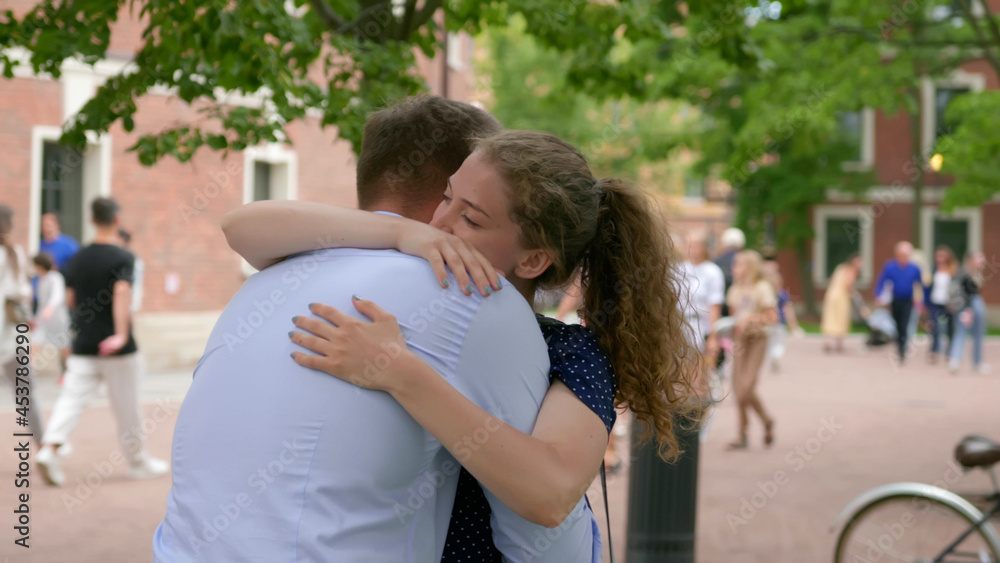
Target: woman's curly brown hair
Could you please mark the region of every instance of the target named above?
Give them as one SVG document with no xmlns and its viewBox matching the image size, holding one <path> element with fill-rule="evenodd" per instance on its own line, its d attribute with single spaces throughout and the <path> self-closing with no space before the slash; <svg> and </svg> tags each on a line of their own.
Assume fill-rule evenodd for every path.
<svg viewBox="0 0 1000 563">
<path fill-rule="evenodd" d="M 687 326 L 679 301 L 682 285 L 671 240 L 661 215 L 645 194 L 620 178 L 595 179 L 584 156 L 571 145 L 550 134 L 527 131 L 505 131 L 479 141 L 477 149 L 494 162 L 512 190 L 512 216 L 521 229 L 521 243 L 527 248 L 546 248 L 553 252 L 553 264 L 536 280 L 540 288 L 564 287 L 580 271 L 584 298 L 581 315 L 612 363 L 618 384 L 615 407 L 627 406 L 645 426 L 644 439 L 656 434 L 661 458 L 672 460 L 681 452 L 674 429 L 678 414 L 690 416 L 694 408 L 693 365 L 700 360 L 700 354 L 690 343 Z"/>
</svg>

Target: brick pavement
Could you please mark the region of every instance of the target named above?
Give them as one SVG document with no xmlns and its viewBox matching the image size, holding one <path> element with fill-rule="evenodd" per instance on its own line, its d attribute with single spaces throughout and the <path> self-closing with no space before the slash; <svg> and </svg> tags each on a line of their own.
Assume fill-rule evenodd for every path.
<svg viewBox="0 0 1000 563">
<path fill-rule="evenodd" d="M 918 358 L 901 370 L 894 370 L 885 347 L 865 354 L 856 350 L 841 356 L 824 356 L 816 339 L 794 342 L 779 374 L 763 373 L 760 388 L 764 402 L 777 419 L 775 447 L 767 451 L 760 446 L 761 427 L 751 427 L 752 448 L 745 452 L 727 452 L 722 448 L 734 435 L 736 410 L 730 399 L 718 407 L 702 447 L 698 516 L 698 561 L 702 563 L 829 562 L 835 535 L 828 530 L 839 510 L 855 496 L 875 485 L 902 480 L 932 482 L 950 477 L 951 452 L 956 441 L 967 432 L 977 431 L 1000 437 L 1000 373 L 985 377 L 966 372 L 951 377 L 941 365 L 933 369 Z M 12 548 L 13 454 L 9 437 L 0 442 L 0 559 L 15 563 L 127 563 L 150 560 L 152 531 L 162 517 L 170 479 L 136 482 L 124 479 L 124 467 L 115 467 L 110 477 L 97 479 L 115 446 L 111 412 L 99 403 L 84 414 L 73 437 L 74 453 L 65 463 L 69 486 L 60 490 L 47 487 L 39 480 L 32 480 L 32 548 L 28 553 Z M 168 456 L 178 401 L 186 388 L 188 374 L 151 375 L 144 388 L 144 415 L 150 422 L 150 451 L 155 455 Z M 617 561 L 624 561 L 627 475 L 611 477 L 609 486 Z M 740 516 L 741 502 L 756 492 L 780 470 L 789 478 L 744 524 L 727 516 Z M 983 474 L 970 474 L 950 483 L 955 491 L 983 490 L 989 485 Z M 9 392 L 0 392 L 0 429 L 13 427 Z M 48 381 L 37 390 L 45 405 L 51 405 L 55 389 Z M 604 529 L 599 482 L 589 493 Z M 1000 339 L 987 343 L 987 356 L 1000 366 Z M 839 426 L 834 435 L 822 430 L 825 419 Z"/>
</svg>

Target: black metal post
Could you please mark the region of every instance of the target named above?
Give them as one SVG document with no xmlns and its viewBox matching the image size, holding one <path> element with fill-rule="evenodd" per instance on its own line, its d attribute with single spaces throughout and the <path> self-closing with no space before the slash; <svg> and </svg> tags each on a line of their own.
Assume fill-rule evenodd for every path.
<svg viewBox="0 0 1000 563">
<path fill-rule="evenodd" d="M 657 454 L 655 440 L 638 447 L 633 446 L 630 474 L 626 556 L 627 563 L 694 563 L 695 521 L 696 514 L 699 441 L 698 427 L 687 429 L 676 427 L 677 436 L 684 453 L 674 464 L 667 464 Z M 643 425 L 637 421 L 633 423 L 633 444 L 637 444 Z"/>
</svg>

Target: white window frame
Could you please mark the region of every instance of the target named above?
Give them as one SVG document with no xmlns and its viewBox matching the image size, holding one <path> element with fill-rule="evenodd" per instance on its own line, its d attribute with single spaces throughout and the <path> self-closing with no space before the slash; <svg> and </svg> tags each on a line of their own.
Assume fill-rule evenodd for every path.
<svg viewBox="0 0 1000 563">
<path fill-rule="evenodd" d="M 862 128 L 860 141 L 861 155 L 861 160 L 844 162 L 842 168 L 847 171 L 865 171 L 870 170 L 874 167 L 875 161 L 875 109 L 865 107 L 860 111 L 861 115 Z"/>
<path fill-rule="evenodd" d="M 247 148 L 244 152 L 243 195 L 244 204 L 254 201 L 255 162 L 264 162 L 271 165 L 271 174 L 270 183 L 272 199 L 280 199 L 293 200 L 297 199 L 298 180 L 297 161 L 297 153 L 281 143 L 270 143 L 263 146 Z M 241 260 L 244 275 L 249 276 L 258 271 L 245 260 Z"/>
<path fill-rule="evenodd" d="M 964 219 L 969 222 L 967 246 L 969 252 L 981 252 L 983 231 L 982 220 L 982 208 L 962 208 L 953 210 L 950 214 L 946 214 L 937 207 L 924 206 L 921 210 L 921 248 L 926 256 L 931 256 L 934 250 L 933 246 L 933 226 L 935 218 L 950 219 Z M 960 256 L 959 261 L 965 258 Z"/>
<path fill-rule="evenodd" d="M 92 239 L 96 232 L 91 220 L 91 203 L 96 197 L 111 197 L 111 168 L 112 140 L 110 135 L 105 134 L 98 137 L 90 136 L 87 147 L 82 151 L 84 171 L 82 180 L 83 236 L 82 244 Z M 41 217 L 42 167 L 44 146 L 46 142 L 57 142 L 62 134 L 62 128 L 55 126 L 34 126 L 32 130 L 29 217 L 29 252 L 33 255 L 38 252 L 41 235 L 40 227 Z"/>
<path fill-rule="evenodd" d="M 859 288 L 868 288 L 872 281 L 872 274 L 874 239 L 874 217 L 872 207 L 868 205 L 819 205 L 814 208 L 814 215 L 815 237 L 813 241 L 813 279 L 816 287 L 825 288 L 829 282 L 825 274 L 827 267 L 826 261 L 827 219 L 858 219 L 860 228 L 860 254 L 863 264 L 862 271 L 857 284 Z"/>
<path fill-rule="evenodd" d="M 969 88 L 971 92 L 980 92 L 986 89 L 986 76 L 981 73 L 971 73 L 958 68 L 949 78 L 933 81 L 925 75 L 921 82 L 921 102 L 924 109 L 921 127 L 922 143 L 922 153 L 927 159 L 931 156 L 936 139 L 935 126 L 938 120 L 935 99 L 935 95 L 938 88 Z"/>
<path fill-rule="evenodd" d="M 465 36 L 461 33 L 448 32 L 447 37 L 447 62 L 448 66 L 451 70 L 458 71 L 464 70 L 466 65 L 465 56 Z"/>
</svg>

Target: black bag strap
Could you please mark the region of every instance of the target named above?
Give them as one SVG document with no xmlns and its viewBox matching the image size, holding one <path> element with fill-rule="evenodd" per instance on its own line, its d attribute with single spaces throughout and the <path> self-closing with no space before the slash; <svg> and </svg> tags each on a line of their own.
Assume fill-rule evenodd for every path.
<svg viewBox="0 0 1000 563">
<path fill-rule="evenodd" d="M 606 479 L 606 470 L 603 461 L 600 468 L 600 472 L 603 495 L 606 518 L 608 543 L 610 563 L 614 563 L 614 554 L 612 540 L 612 533 L 610 523 L 610 514 L 608 502 Z"/>
</svg>

